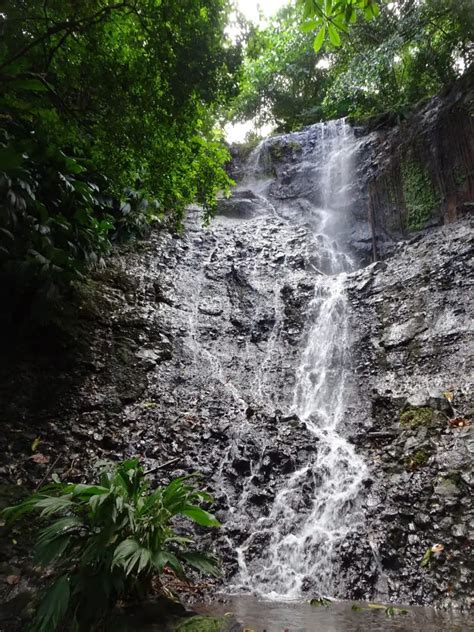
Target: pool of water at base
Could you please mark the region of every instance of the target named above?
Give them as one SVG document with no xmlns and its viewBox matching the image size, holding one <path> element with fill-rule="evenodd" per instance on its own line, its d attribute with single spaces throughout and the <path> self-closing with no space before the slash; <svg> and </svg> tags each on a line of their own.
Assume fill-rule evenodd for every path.
<svg viewBox="0 0 474 632">
<path fill-rule="evenodd" d="M 200 608 L 200 613 L 220 616 L 229 612 L 249 631 L 256 632 L 469 632 L 474 631 L 474 618 L 468 614 L 452 611 L 442 611 L 431 608 L 403 606 L 395 606 L 407 610 L 406 614 L 387 615 L 384 609 L 369 609 L 367 602 L 340 602 L 333 601 L 327 606 L 313 606 L 306 602 L 282 602 L 262 600 L 251 596 L 227 596 L 218 601 Z"/>
</svg>

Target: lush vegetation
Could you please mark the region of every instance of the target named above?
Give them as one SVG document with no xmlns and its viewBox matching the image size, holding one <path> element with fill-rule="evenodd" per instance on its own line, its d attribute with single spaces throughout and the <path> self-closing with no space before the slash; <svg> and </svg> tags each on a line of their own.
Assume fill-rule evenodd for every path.
<svg viewBox="0 0 474 632">
<path fill-rule="evenodd" d="M 180 226 L 186 204 L 200 202 L 206 220 L 212 216 L 217 192 L 229 190 L 230 181 L 223 167 L 228 155 L 215 123 L 225 115 L 241 120 L 254 119 L 258 125 L 272 120 L 280 130 L 290 130 L 307 123 L 347 115 L 364 116 L 388 110 L 403 113 L 408 107 L 450 83 L 472 60 L 472 6 L 469 0 L 397 0 L 390 2 L 371 0 L 301 0 L 287 5 L 267 27 L 244 26 L 240 43 L 231 43 L 225 33 L 230 14 L 229 0 L 83 0 L 7 0 L 0 16 L 0 277 L 3 299 L 14 322 L 39 300 L 51 299 L 94 265 L 100 265 L 114 240 L 144 232 L 153 221 Z M 246 60 L 241 72 L 242 49 Z"/>
<path fill-rule="evenodd" d="M 356 23 L 361 14 L 368 21 L 373 19 L 380 14 L 378 0 L 298 0 L 298 4 L 302 8 L 303 20 L 301 28 L 304 32 L 312 32 L 316 30 L 316 34 L 313 45 L 315 52 L 319 51 L 323 45 L 329 43 L 335 46 L 341 46 L 341 35 L 348 33 L 350 25 Z"/>
<path fill-rule="evenodd" d="M 180 529 L 178 534 L 173 521 L 179 517 L 189 519 L 204 527 L 218 527 L 219 522 L 199 505 L 213 501 L 211 497 L 191 483 L 192 476 L 174 479 L 165 487 L 159 487 L 152 491 L 142 467 L 136 458 L 119 464 L 101 463 L 98 483 L 93 485 L 61 483 L 58 479 L 18 505 L 5 509 L 3 514 L 10 522 L 38 511 L 40 519 L 44 524 L 39 534 L 35 554 L 35 562 L 44 567 L 52 567 L 54 571 L 38 609 L 34 629 L 38 632 L 52 632 L 57 629 L 65 629 L 90 631 L 106 619 L 119 599 L 125 602 L 143 598 L 151 591 L 153 578 L 157 583 L 165 568 L 184 579 L 186 565 L 206 574 L 219 575 L 216 559 L 192 548 L 193 540 Z"/>
<path fill-rule="evenodd" d="M 414 104 L 435 94 L 469 67 L 473 60 L 474 10 L 470 0 L 397 0 L 390 2 L 371 3 L 364 11 L 358 2 L 321 2 L 311 1 L 284 8 L 268 26 L 253 30 L 249 37 L 240 94 L 234 103 L 233 117 L 240 120 L 256 118 L 257 124 L 273 121 L 279 130 L 287 131 L 308 123 L 350 115 L 360 117 L 390 111 L 403 115 Z M 355 19 L 362 10 L 366 19 Z M 321 13 L 323 3 L 327 8 Z M 324 31 L 324 38 L 318 37 Z"/>
<path fill-rule="evenodd" d="M 98 264 L 114 238 L 145 230 L 149 223 L 158 220 L 180 224 L 185 206 L 194 201 L 202 204 L 206 218 L 213 213 L 217 191 L 228 189 L 230 182 L 223 168 L 228 155 L 214 124 L 221 110 L 236 93 L 240 48 L 229 43 L 224 34 L 229 9 L 227 0 L 80 0 L 6 0 L 0 18 L 0 278 L 9 305 L 23 310 L 40 288 L 42 296 L 52 296 L 58 288 L 81 276 L 91 264 Z"/>
</svg>

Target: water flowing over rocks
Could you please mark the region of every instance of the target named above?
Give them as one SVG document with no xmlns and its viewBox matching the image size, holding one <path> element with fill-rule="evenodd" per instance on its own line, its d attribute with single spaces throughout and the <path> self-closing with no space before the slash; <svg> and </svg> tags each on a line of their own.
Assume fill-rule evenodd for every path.
<svg viewBox="0 0 474 632">
<path fill-rule="evenodd" d="M 75 320 L 49 344 L 51 335 L 9 350 L 1 370 L 0 396 L 4 413 L 0 469 L 6 497 L 12 484 L 40 483 L 52 465 L 62 475 L 74 478 L 97 457 L 123 458 L 138 453 L 157 479 L 197 470 L 202 471 L 216 499 L 215 509 L 224 526 L 206 541 L 222 556 L 226 575 L 221 587 L 291 597 L 328 593 L 338 597 L 440 605 L 467 605 L 472 567 L 468 539 L 473 527 L 471 498 L 472 426 L 460 421 L 472 418 L 472 227 L 468 218 L 391 245 L 384 261 L 373 262 L 373 235 L 368 209 L 367 169 L 373 139 L 339 121 L 264 141 L 244 167 L 236 162 L 234 172 L 255 176 L 242 182 L 230 200 L 221 200 L 218 215 L 208 228 L 202 228 L 199 209 L 190 209 L 185 232 L 179 236 L 157 231 L 137 249 L 118 250 L 107 272 L 96 275 L 95 288 L 77 304 Z M 20 554 L 9 540 L 0 554 L 7 567 Z M 44 460 L 32 458 L 31 444 L 37 436 Z"/>
</svg>

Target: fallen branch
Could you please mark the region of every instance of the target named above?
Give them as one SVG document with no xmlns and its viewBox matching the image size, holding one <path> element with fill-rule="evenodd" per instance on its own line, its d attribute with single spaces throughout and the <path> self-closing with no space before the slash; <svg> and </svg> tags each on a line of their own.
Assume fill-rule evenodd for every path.
<svg viewBox="0 0 474 632">
<path fill-rule="evenodd" d="M 174 457 L 168 461 L 146 471 L 145 472 L 146 475 L 150 474 L 156 471 L 164 468 L 178 461 L 180 457 Z"/>
</svg>

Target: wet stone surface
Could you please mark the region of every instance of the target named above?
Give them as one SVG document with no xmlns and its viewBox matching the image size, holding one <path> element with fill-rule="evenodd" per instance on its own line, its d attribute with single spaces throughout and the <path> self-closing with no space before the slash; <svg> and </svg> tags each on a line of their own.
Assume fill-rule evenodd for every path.
<svg viewBox="0 0 474 632">
<path fill-rule="evenodd" d="M 222 556 L 228 584 L 237 570 L 236 548 L 254 531 L 254 522 L 267 516 L 273 499 L 292 473 L 318 457 L 318 441 L 292 412 L 296 373 L 309 329 L 308 310 L 319 278 L 327 264 L 328 245 L 304 218 L 308 207 L 294 197 L 307 189 L 307 175 L 298 162 L 318 139 L 310 137 L 306 149 L 296 134 L 276 157 L 273 210 L 256 195 L 246 194 L 225 204 L 209 229 L 202 229 L 197 210 L 191 210 L 187 230 L 182 236 L 156 232 L 136 249 L 116 253 L 107 272 L 97 276 L 95 284 L 73 308 L 75 315 L 67 329 L 55 329 L 7 349 L 0 371 L 0 395 L 3 417 L 0 452 L 1 499 L 5 505 L 24 487 L 33 488 L 52 472 L 77 481 L 96 458 L 140 456 L 149 470 L 170 462 L 154 474 L 156 481 L 199 469 L 216 498 L 215 511 L 224 524 L 219 532 L 202 540 Z M 449 423 L 454 418 L 472 419 L 472 286 L 472 244 L 469 221 L 463 220 L 393 248 L 391 257 L 347 276 L 352 346 L 351 396 L 344 419 L 344 431 L 370 468 L 360 494 L 365 521 L 342 542 L 336 556 L 340 596 L 358 599 L 384 598 L 394 602 L 467 606 L 472 572 L 468 535 L 473 533 L 470 466 L 473 452 L 472 426 Z M 0 600 L 15 600 L 35 581 L 34 570 L 23 561 L 28 548 L 0 535 Z M 368 231 L 360 204 L 344 233 L 362 261 L 368 257 Z M 318 484 L 316 478 L 306 482 L 298 497 L 302 515 Z M 250 555 L 260 555 L 266 534 L 260 532 L 250 544 Z M 427 550 L 441 543 L 425 566 L 419 565 Z M 314 591 L 311 576 L 305 582 L 308 595 Z M 284 200 L 286 212 L 281 212 L 278 200 Z M 426 411 L 406 418 L 408 411 Z M 364 235 L 358 247 L 354 235 Z M 443 393 L 453 393 L 451 403 Z M 7 578 L 20 577 L 13 585 Z"/>
</svg>

